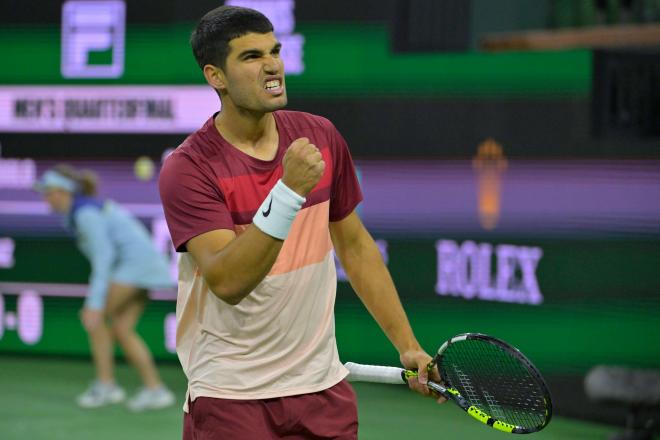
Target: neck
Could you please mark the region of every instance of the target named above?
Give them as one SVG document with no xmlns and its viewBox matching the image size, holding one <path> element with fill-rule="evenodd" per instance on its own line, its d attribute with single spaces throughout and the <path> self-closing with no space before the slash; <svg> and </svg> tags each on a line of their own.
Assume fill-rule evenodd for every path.
<svg viewBox="0 0 660 440">
<path fill-rule="evenodd" d="M 70 196 L 64 198 L 61 203 L 58 210 L 61 214 L 66 215 L 70 214 L 71 211 L 73 207 L 74 197 L 72 193 Z"/>
<path fill-rule="evenodd" d="M 229 105 L 223 107 L 222 111 L 215 117 L 215 126 L 224 138 L 232 144 L 239 148 L 244 147 L 256 148 L 262 142 L 269 139 L 276 131 L 274 117 L 272 113 L 251 112 L 247 110 L 241 109 Z"/>
</svg>

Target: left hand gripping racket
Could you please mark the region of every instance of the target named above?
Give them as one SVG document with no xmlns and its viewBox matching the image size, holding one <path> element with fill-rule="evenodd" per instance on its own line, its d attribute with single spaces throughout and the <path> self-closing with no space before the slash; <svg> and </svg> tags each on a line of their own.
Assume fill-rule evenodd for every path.
<svg viewBox="0 0 660 440">
<path fill-rule="evenodd" d="M 440 347 L 429 368 L 437 367 L 444 383 L 429 381 L 427 385 L 430 389 L 452 401 L 477 420 L 500 431 L 517 434 L 525 434 L 539 431 L 549 424 L 552 414 L 552 406 L 550 393 L 541 375 L 534 365 L 518 350 L 505 342 L 493 337 L 476 333 L 464 333 L 456 336 L 447 341 Z M 364 365 L 349 362 L 345 364 L 350 373 L 346 380 L 356 381 L 404 384 L 411 378 L 417 376 L 417 372 L 395 367 Z"/>
</svg>

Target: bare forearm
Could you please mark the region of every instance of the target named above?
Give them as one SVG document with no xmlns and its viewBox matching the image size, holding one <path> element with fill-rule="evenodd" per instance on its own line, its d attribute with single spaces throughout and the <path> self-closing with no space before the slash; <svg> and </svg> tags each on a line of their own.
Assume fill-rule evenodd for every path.
<svg viewBox="0 0 660 440">
<path fill-rule="evenodd" d="M 206 260 L 205 267 L 200 268 L 213 293 L 221 299 L 231 304 L 237 304 L 252 291 L 265 277 L 271 269 L 283 245 L 283 241 L 274 238 L 262 232 L 252 224 L 240 235 L 235 238 L 219 251 Z"/>
<path fill-rule="evenodd" d="M 390 274 L 382 259 L 379 251 L 373 240 L 369 236 L 369 240 L 362 240 L 343 253 L 340 258 L 353 288 L 374 318 L 400 354 L 410 350 L 418 350 L 420 346 L 413 333 Z"/>
</svg>

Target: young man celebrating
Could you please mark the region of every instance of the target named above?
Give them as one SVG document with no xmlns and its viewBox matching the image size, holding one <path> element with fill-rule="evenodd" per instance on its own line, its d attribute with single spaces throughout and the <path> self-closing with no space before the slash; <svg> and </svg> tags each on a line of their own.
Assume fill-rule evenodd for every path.
<svg viewBox="0 0 660 440">
<path fill-rule="evenodd" d="M 420 370 L 420 379 L 409 386 L 428 396 L 426 366 L 431 359 L 414 337 L 390 276 L 373 240 L 354 211 L 362 196 L 345 140 L 328 120 L 312 114 L 280 110 L 288 103 L 279 43 L 267 18 L 253 9 L 222 6 L 203 16 L 190 40 L 194 53 L 207 81 L 219 94 L 223 107 L 169 156 L 161 172 L 159 186 L 168 226 L 176 249 L 181 253 L 177 310 L 177 352 L 189 383 L 184 419 L 184 440 L 228 438 L 255 439 L 284 437 L 353 439 L 357 437 L 357 415 L 354 391 L 344 380 L 347 372 L 338 357 L 334 332 L 335 270 L 332 252 L 334 247 L 355 291 L 396 348 L 403 366 Z"/>
</svg>

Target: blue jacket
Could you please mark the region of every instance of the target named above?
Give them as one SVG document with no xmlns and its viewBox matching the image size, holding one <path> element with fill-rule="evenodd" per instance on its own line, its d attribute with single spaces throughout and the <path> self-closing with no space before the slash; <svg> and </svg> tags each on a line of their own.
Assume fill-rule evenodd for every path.
<svg viewBox="0 0 660 440">
<path fill-rule="evenodd" d="M 68 219 L 69 225 L 75 233 L 79 249 L 90 260 L 91 270 L 86 307 L 99 310 L 104 308 L 109 284 L 115 282 L 146 289 L 171 287 L 174 283 L 170 274 L 166 258 L 156 250 L 145 226 L 122 207 L 111 201 L 102 201 L 93 198 L 77 196 L 74 200 Z"/>
</svg>

